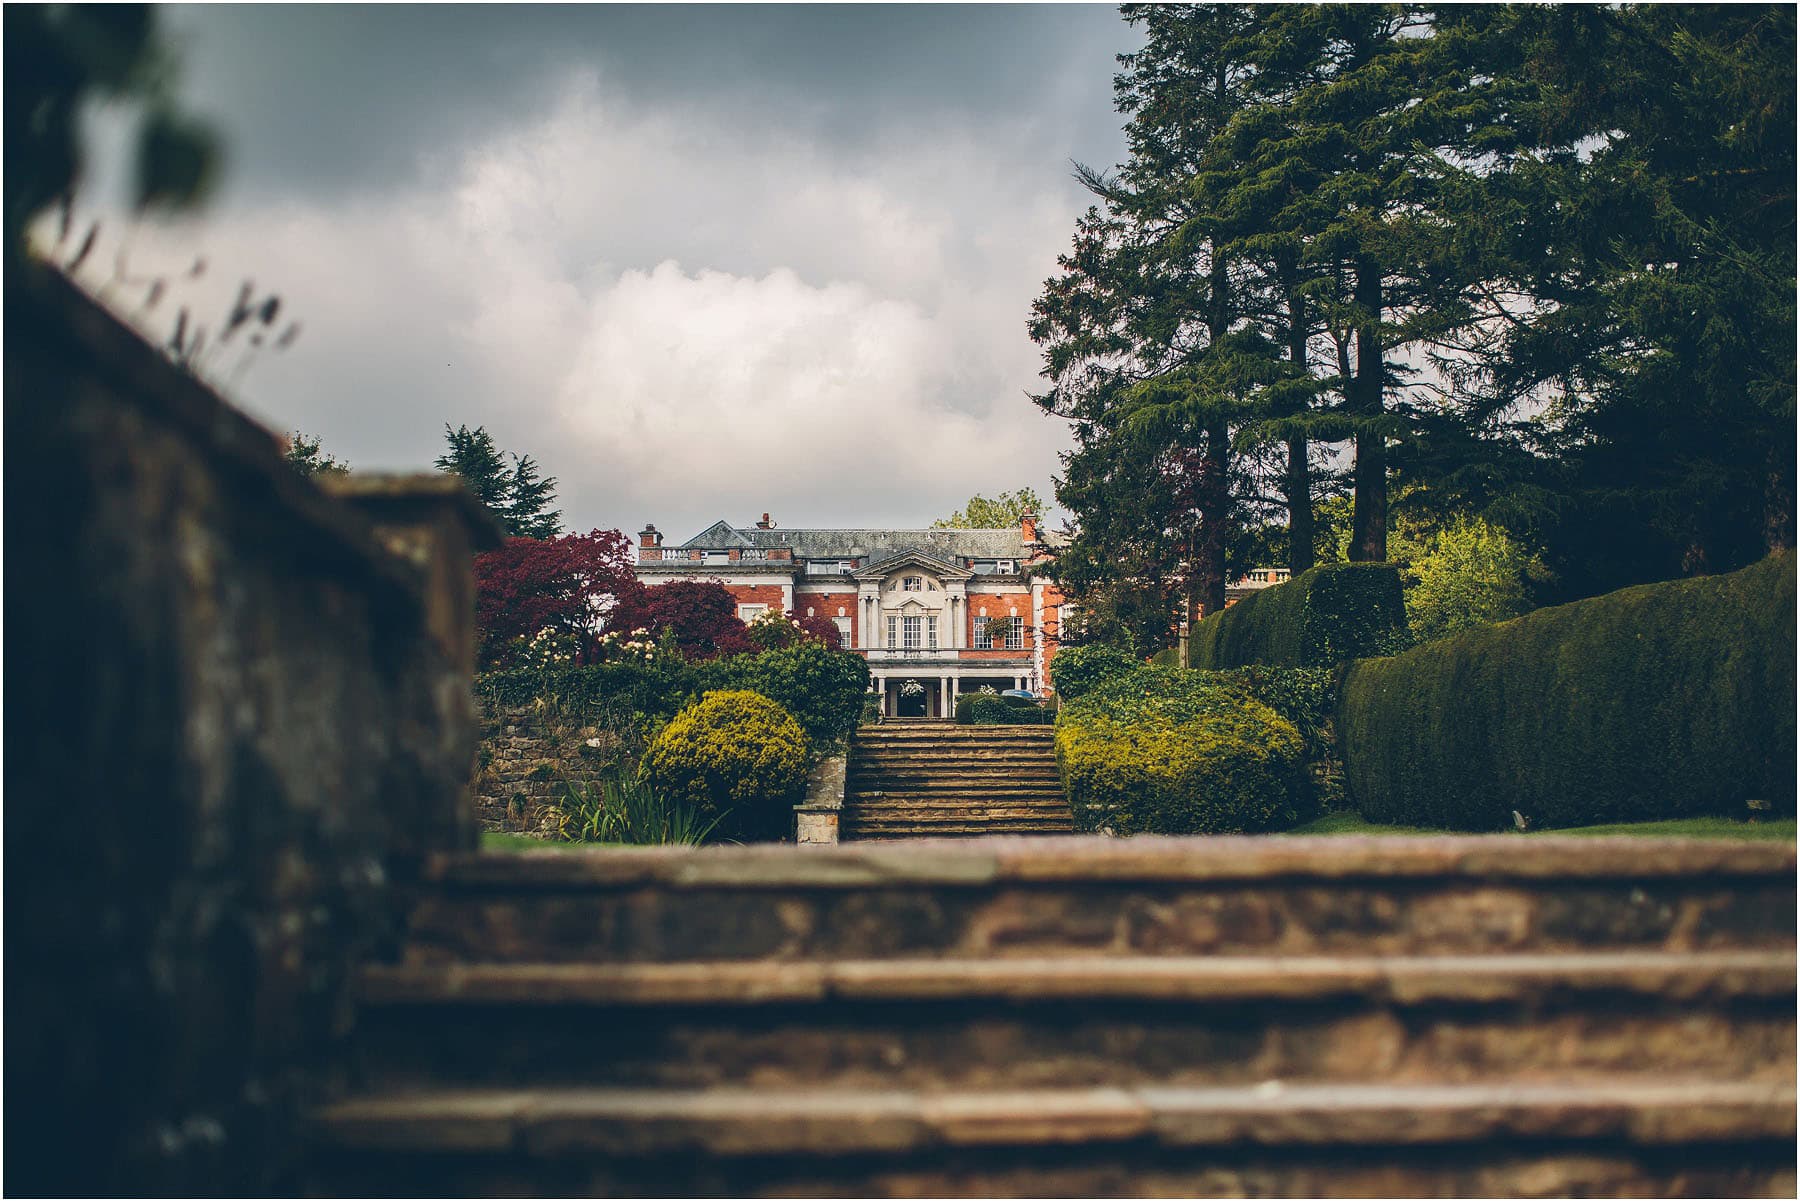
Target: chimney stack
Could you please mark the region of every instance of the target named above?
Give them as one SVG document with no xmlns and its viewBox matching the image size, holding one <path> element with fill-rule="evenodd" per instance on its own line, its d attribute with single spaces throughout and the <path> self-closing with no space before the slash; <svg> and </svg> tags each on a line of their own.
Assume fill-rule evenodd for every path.
<svg viewBox="0 0 1800 1202">
<path fill-rule="evenodd" d="M 769 512 L 765 512 L 761 515 L 761 519 L 757 524 L 757 529 L 768 530 L 774 528 Z"/>
<path fill-rule="evenodd" d="M 647 548 L 660 547 L 662 543 L 662 535 L 653 524 L 647 523 L 645 528 L 640 533 L 640 548 Z"/>
<path fill-rule="evenodd" d="M 1021 534 L 1022 540 L 1028 547 L 1037 544 L 1036 515 L 1027 509 L 1021 516 Z"/>
</svg>

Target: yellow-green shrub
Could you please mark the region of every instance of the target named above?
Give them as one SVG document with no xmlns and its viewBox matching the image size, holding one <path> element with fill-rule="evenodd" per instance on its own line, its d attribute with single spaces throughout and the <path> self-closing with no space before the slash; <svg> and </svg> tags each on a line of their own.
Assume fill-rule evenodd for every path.
<svg viewBox="0 0 1800 1202">
<path fill-rule="evenodd" d="M 704 817 L 722 816 L 717 832 L 720 837 L 771 840 L 785 837 L 805 783 L 807 749 L 806 732 L 786 709 L 757 693 L 739 690 L 707 692 L 700 701 L 680 711 L 652 741 L 643 758 L 643 773 L 665 799 L 695 806 Z"/>
<path fill-rule="evenodd" d="M 1121 835 L 1140 833 L 1181 834 L 1261 831 L 1294 825 L 1310 808 L 1305 741 L 1293 724 L 1237 687 L 1199 673 L 1141 668 L 1127 679 L 1107 683 L 1063 707 L 1057 723 L 1056 746 L 1059 771 L 1078 826 L 1087 830 L 1107 828 Z"/>
</svg>

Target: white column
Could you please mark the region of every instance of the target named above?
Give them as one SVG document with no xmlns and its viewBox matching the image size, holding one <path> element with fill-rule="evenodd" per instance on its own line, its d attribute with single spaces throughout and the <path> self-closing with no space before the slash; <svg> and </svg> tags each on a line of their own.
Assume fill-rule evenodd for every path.
<svg viewBox="0 0 1800 1202">
<path fill-rule="evenodd" d="M 939 718 L 949 718 L 953 717 L 950 705 L 950 685 L 948 675 L 939 679 L 939 696 L 940 700 L 939 713 Z"/>
<path fill-rule="evenodd" d="M 794 584 L 790 580 L 782 585 L 783 603 L 783 613 L 791 613 L 794 609 Z"/>
<path fill-rule="evenodd" d="M 888 716 L 888 700 L 885 675 L 877 674 L 875 678 L 876 686 L 880 694 L 879 711 L 882 716 Z"/>
</svg>

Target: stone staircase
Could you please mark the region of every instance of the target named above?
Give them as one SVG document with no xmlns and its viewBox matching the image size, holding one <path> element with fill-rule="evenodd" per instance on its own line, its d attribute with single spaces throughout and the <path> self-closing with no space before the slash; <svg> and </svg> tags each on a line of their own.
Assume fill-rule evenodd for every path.
<svg viewBox="0 0 1800 1202">
<path fill-rule="evenodd" d="M 1794 1195 L 1795 857 L 1792 843 L 1489 836 L 1472 838 L 989 839 L 818 848 L 738 847 L 469 855 L 432 864 L 397 959 L 362 973 L 352 1096 L 314 1114 L 311 1190 L 338 1195 L 740 1195 L 1243 1196 Z"/>
<path fill-rule="evenodd" d="M 1020 834 L 1072 834 L 1073 820 L 1057 775 L 1052 728 L 1033 726 L 961 726 L 939 720 L 892 720 L 857 732 L 852 742 L 839 836 L 845 840 Z"/>
</svg>

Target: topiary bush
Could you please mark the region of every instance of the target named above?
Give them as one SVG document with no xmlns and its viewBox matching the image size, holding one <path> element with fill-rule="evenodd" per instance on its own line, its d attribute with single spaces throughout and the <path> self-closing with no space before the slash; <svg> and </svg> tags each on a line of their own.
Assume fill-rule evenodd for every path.
<svg viewBox="0 0 1800 1202">
<path fill-rule="evenodd" d="M 1508 829 L 1515 809 L 1535 826 L 1553 827 L 1703 814 L 1742 815 L 1748 799 L 1767 800 L 1791 815 L 1795 798 L 1795 560 L 1790 551 L 1736 573 L 1634 587 L 1452 635 L 1389 659 L 1359 660 L 1347 673 L 1336 718 L 1351 797 L 1371 820 L 1470 830 Z"/>
<path fill-rule="evenodd" d="M 846 738 L 859 725 L 870 678 L 866 659 L 852 652 L 833 651 L 817 640 L 807 639 L 783 648 L 720 660 L 695 668 L 698 689 L 750 689 L 781 704 L 803 726 L 816 748 Z"/>
<path fill-rule="evenodd" d="M 1312 812 L 1305 741 L 1294 724 L 1248 694 L 1241 685 L 1214 679 L 1209 674 L 1147 667 L 1100 683 L 1076 701 L 1065 702 L 1058 717 L 1055 740 L 1058 766 L 1079 829 L 1107 829 L 1122 835 L 1141 833 L 1176 834 L 1250 832 L 1291 826 Z"/>
<path fill-rule="evenodd" d="M 1092 689 L 1094 685 L 1106 679 L 1127 674 L 1139 667 L 1139 662 L 1129 654 L 1111 646 L 1094 644 L 1059 648 L 1051 660 L 1050 671 L 1052 685 L 1057 695 L 1064 700 L 1078 698 Z"/>
<path fill-rule="evenodd" d="M 745 690 L 717 690 L 677 714 L 650 743 L 642 762 L 643 775 L 666 802 L 693 806 L 705 820 L 718 819 L 717 836 L 747 840 L 778 840 L 788 835 L 793 806 L 799 802 L 806 778 L 807 746 L 805 730 L 782 706 L 758 693 Z"/>
<path fill-rule="evenodd" d="M 965 725 L 1049 725 L 1055 716 L 1040 703 L 1022 698 L 977 692 L 959 695 L 955 704 L 954 717 L 957 723 Z"/>
<path fill-rule="evenodd" d="M 1317 567 L 1285 583 L 1260 590 L 1197 624 L 1190 637 L 1190 661 L 1195 668 L 1222 669 L 1254 665 L 1288 667 L 1330 667 L 1355 658 L 1393 653 L 1405 647 L 1409 638 L 1399 569 L 1386 563 L 1351 563 Z"/>
</svg>

